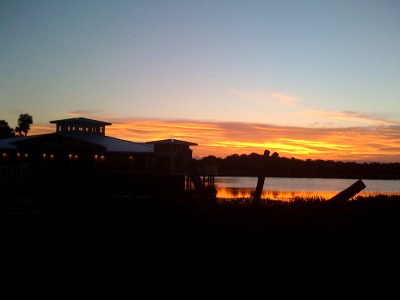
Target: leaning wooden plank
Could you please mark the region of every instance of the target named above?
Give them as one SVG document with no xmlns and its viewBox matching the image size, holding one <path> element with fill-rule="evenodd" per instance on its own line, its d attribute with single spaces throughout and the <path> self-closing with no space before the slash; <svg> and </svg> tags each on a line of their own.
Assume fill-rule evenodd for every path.
<svg viewBox="0 0 400 300">
<path fill-rule="evenodd" d="M 328 200 L 329 201 L 340 202 L 344 202 L 348 200 L 353 197 L 366 187 L 364 183 L 360 178 L 359 180 L 344 190 L 340 192 L 333 197 Z"/>
</svg>

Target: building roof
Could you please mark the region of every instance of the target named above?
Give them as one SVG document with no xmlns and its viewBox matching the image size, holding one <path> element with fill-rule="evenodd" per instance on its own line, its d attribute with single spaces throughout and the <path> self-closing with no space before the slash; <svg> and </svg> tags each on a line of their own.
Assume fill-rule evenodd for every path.
<svg viewBox="0 0 400 300">
<path fill-rule="evenodd" d="M 106 149 L 107 152 L 132 153 L 153 153 L 155 148 L 151 145 L 144 143 L 140 143 L 128 141 L 112 137 L 107 136 L 95 135 L 84 135 L 73 133 L 58 133 L 61 135 L 102 146 Z"/>
<path fill-rule="evenodd" d="M 50 121 L 51 124 L 75 124 L 90 125 L 88 124 L 95 125 L 104 126 L 108 125 L 112 125 L 112 123 L 96 120 L 82 117 L 78 117 L 76 118 L 72 118 L 56 120 Z"/>
<path fill-rule="evenodd" d="M 53 140 L 58 136 L 64 137 L 70 139 L 103 147 L 107 152 L 130 153 L 154 153 L 154 146 L 150 144 L 133 142 L 111 137 L 99 135 L 85 135 L 77 133 L 60 133 L 55 133 L 35 135 L 26 137 L 12 137 L 8 138 L 0 139 L 0 149 L 4 150 L 8 150 L 17 149 L 18 145 L 28 142 L 29 144 L 34 143 L 46 143 Z M 58 139 L 56 143 L 65 143 L 65 140 L 62 142 Z"/>
<path fill-rule="evenodd" d="M 174 145 L 193 146 L 197 146 L 198 144 L 186 141 L 175 139 L 167 139 L 141 143 L 133 142 L 116 138 L 103 135 L 88 134 L 84 134 L 77 132 L 57 132 L 50 134 L 38 135 L 26 137 L 13 137 L 2 139 L 0 139 L 0 149 L 16 149 L 18 144 L 21 142 L 25 145 L 24 141 L 28 139 L 33 139 L 29 142 L 37 142 L 42 143 L 43 139 L 48 140 L 52 138 L 52 136 L 63 136 L 67 138 L 71 138 L 83 142 L 85 142 L 103 147 L 108 152 L 131 153 L 154 153 L 154 145 Z M 86 126 L 91 125 L 100 126 L 111 125 L 112 123 L 95 120 L 82 117 L 73 118 L 49 121 L 53 124 L 67 124 L 75 126 L 77 125 Z"/>
<path fill-rule="evenodd" d="M 196 146 L 198 145 L 198 144 L 190 142 L 180 140 L 176 139 L 166 139 L 162 140 L 154 141 L 146 143 L 151 144 L 157 145 L 161 144 L 166 145 L 164 144 L 171 145 L 175 144 L 178 145 Z"/>
</svg>

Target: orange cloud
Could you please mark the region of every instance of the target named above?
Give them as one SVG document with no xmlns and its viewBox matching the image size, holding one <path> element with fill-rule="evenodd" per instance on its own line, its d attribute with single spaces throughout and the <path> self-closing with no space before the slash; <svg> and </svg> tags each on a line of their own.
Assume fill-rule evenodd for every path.
<svg viewBox="0 0 400 300">
<path fill-rule="evenodd" d="M 279 153 L 281 157 L 294 157 L 300 159 L 311 159 L 384 162 L 400 162 L 400 126 L 396 125 L 388 126 L 336 128 L 313 128 L 276 126 L 265 124 L 179 120 L 127 119 L 115 117 L 104 118 L 104 116 L 89 116 L 93 118 L 110 122 L 114 124 L 107 127 L 107 135 L 138 142 L 144 142 L 169 138 L 185 140 L 197 143 L 199 146 L 193 147 L 193 153 L 196 158 L 212 155 L 223 157 L 234 154 L 249 154 L 254 152 L 262 154 L 265 149 Z M 35 134 L 55 131 L 51 126 L 39 126 L 35 125 L 29 134 Z"/>
</svg>

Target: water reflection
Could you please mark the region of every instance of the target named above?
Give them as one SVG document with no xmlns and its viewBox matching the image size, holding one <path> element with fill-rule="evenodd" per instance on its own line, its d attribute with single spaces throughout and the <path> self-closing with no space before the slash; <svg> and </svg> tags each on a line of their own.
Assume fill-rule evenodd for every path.
<svg viewBox="0 0 400 300">
<path fill-rule="evenodd" d="M 311 198 L 321 198 L 328 199 L 336 195 L 336 192 L 331 192 L 327 191 L 323 192 L 321 191 L 317 192 L 305 191 L 294 191 L 274 190 L 264 189 L 262 193 L 262 198 L 278 200 L 290 201 L 296 197 Z M 221 187 L 217 187 L 217 197 L 227 199 L 248 198 L 252 198 L 255 188 L 237 188 Z"/>
<path fill-rule="evenodd" d="M 310 178 L 266 178 L 262 195 L 262 198 L 276 200 L 290 201 L 297 197 L 323 199 L 329 199 L 355 182 L 357 179 L 332 179 Z M 257 182 L 257 177 L 216 177 L 215 181 L 217 192 L 217 197 L 227 199 L 248 198 L 252 198 Z M 396 195 L 400 195 L 400 180 L 363 180 L 367 187 L 357 195 L 372 196 L 381 194 Z"/>
</svg>

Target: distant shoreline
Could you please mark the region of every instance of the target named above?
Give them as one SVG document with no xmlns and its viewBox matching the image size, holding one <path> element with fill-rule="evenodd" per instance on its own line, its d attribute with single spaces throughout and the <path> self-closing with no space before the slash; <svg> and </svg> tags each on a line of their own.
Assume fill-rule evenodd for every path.
<svg viewBox="0 0 400 300">
<path fill-rule="evenodd" d="M 356 180 L 360 179 L 371 180 L 400 180 L 400 176 L 390 177 L 385 177 L 383 176 L 379 177 L 375 176 L 367 177 L 361 177 L 351 176 L 347 177 L 343 176 L 342 177 L 338 176 L 324 176 L 326 177 L 318 176 L 282 176 L 266 175 L 265 178 L 269 178 L 267 177 L 274 178 L 310 178 L 319 179 L 317 178 L 324 179 L 352 179 Z M 244 174 L 245 175 L 234 173 L 219 173 L 214 175 L 216 177 L 259 177 L 258 175 Z"/>
<path fill-rule="evenodd" d="M 259 154 L 254 153 L 247 155 L 232 155 L 223 159 L 211 156 L 205 157 L 200 160 L 195 161 L 196 166 L 201 174 L 201 170 L 211 170 L 220 176 L 255 176 L 264 175 L 268 177 L 310 178 L 325 178 L 348 179 L 400 179 L 400 163 L 362 163 L 325 160 L 310 160 L 312 159 L 302 160 L 293 158 L 277 157 L 271 157 L 267 158 Z"/>
</svg>

